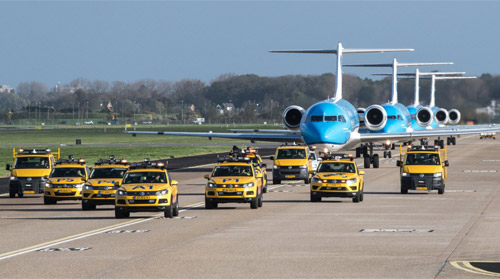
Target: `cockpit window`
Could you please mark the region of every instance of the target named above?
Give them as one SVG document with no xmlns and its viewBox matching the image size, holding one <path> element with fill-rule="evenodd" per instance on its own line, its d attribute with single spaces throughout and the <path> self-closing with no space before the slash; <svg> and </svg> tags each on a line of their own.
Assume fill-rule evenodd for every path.
<svg viewBox="0 0 500 279">
<path fill-rule="evenodd" d="M 387 116 L 387 119 L 396 119 L 396 116 L 394 115 L 391 115 Z"/>
<path fill-rule="evenodd" d="M 329 116 L 325 116 L 325 121 L 337 121 L 337 116 L 335 115 L 331 115 Z"/>
<path fill-rule="evenodd" d="M 346 122 L 346 121 L 343 115 L 339 115 L 338 117 L 338 121 L 341 122 Z"/>
<path fill-rule="evenodd" d="M 402 116 L 401 115 L 397 115 L 397 119 L 400 120 L 402 120 Z"/>
<path fill-rule="evenodd" d="M 322 122 L 323 120 L 323 116 L 311 116 L 311 122 Z"/>
</svg>

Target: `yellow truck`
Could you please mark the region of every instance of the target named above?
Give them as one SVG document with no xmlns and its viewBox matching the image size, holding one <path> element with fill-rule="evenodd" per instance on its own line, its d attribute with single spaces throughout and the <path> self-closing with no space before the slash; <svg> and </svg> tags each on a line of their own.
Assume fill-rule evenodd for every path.
<svg viewBox="0 0 500 279">
<path fill-rule="evenodd" d="M 409 146 L 404 149 L 400 146 L 400 160 L 397 161 L 397 166 L 400 166 L 401 184 L 401 194 L 407 194 L 409 190 L 428 191 L 437 190 L 439 194 L 444 194 L 445 188 L 445 182 L 447 175 L 447 168 L 450 164 L 447 160 L 447 153 L 446 146 L 442 149 L 437 146 L 430 146 L 422 145 L 420 146 Z"/>
<path fill-rule="evenodd" d="M 303 145 L 289 145 L 285 144 L 278 147 L 274 156 L 269 157 L 274 162 L 272 174 L 273 174 L 273 184 L 280 184 L 282 180 L 303 180 L 307 184 L 310 182 L 311 174 L 314 170 L 312 164 L 313 157 L 311 156 L 311 152 L 307 146 Z"/>
<path fill-rule="evenodd" d="M 20 148 L 17 151 L 14 147 L 13 152 L 13 165 L 7 164 L 5 169 L 11 171 L 9 186 L 9 192 L 10 198 L 14 198 L 16 194 L 20 197 L 22 197 L 26 194 L 43 193 L 45 184 L 48 176 L 51 172 L 55 165 L 56 160 L 60 159 L 60 149 L 56 152 L 52 152 L 50 149 Z"/>
</svg>

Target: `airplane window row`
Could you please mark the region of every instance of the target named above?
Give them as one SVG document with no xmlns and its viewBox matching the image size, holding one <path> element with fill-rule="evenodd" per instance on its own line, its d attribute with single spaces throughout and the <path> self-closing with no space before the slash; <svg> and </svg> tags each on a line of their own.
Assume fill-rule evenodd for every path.
<svg viewBox="0 0 500 279">
<path fill-rule="evenodd" d="M 343 115 L 328 115 L 324 117 L 324 121 L 323 118 L 323 116 L 311 116 L 310 119 L 311 122 L 321 122 L 325 121 L 330 122 L 335 122 L 337 121 L 342 122 L 346 122 L 346 121 Z"/>
</svg>

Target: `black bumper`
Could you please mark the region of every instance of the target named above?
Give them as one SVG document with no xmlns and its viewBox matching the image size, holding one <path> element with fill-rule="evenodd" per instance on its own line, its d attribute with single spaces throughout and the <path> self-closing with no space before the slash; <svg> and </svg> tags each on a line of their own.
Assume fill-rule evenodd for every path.
<svg viewBox="0 0 500 279">
<path fill-rule="evenodd" d="M 320 197 L 335 197 L 352 198 L 359 194 L 357 193 L 359 192 L 339 192 L 321 191 L 311 191 L 311 193 L 313 196 Z"/>
<path fill-rule="evenodd" d="M 419 176 L 401 177 L 401 188 L 407 189 L 410 190 L 436 190 L 441 189 L 445 186 L 444 185 L 442 177 L 435 177 L 428 175 L 427 175 L 423 177 Z"/>
<path fill-rule="evenodd" d="M 281 167 L 278 169 L 273 169 L 273 179 L 276 180 L 301 180 L 309 178 L 309 174 L 308 169 L 303 169 L 296 167 L 291 167 L 293 168 L 289 169 L 286 167 Z"/>
</svg>

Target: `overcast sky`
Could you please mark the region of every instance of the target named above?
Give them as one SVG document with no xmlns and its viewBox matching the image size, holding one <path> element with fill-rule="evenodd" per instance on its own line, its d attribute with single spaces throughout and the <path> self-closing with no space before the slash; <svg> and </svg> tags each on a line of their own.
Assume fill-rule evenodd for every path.
<svg viewBox="0 0 500 279">
<path fill-rule="evenodd" d="M 395 56 L 401 62 L 456 62 L 451 66 L 441 66 L 427 70 L 465 71 L 470 75 L 498 74 L 500 65 L 500 1 L 273 1 L 37 1 L 0 1 L 0 83 L 14 87 L 24 81 L 40 81 L 52 88 L 57 82 L 68 83 L 77 78 L 96 80 L 133 82 L 142 79 L 177 81 L 184 79 L 200 79 L 207 83 L 225 73 L 277 76 L 290 74 L 315 75 L 335 71 L 335 57 L 326 55 L 272 54 L 268 50 L 336 48 L 338 40 L 347 48 L 415 48 L 414 53 L 400 53 L 346 55 L 343 63 L 390 63 Z M 372 78 L 371 73 L 390 72 L 390 69 L 365 69 L 351 68 L 344 71 L 360 76 Z"/>
</svg>

